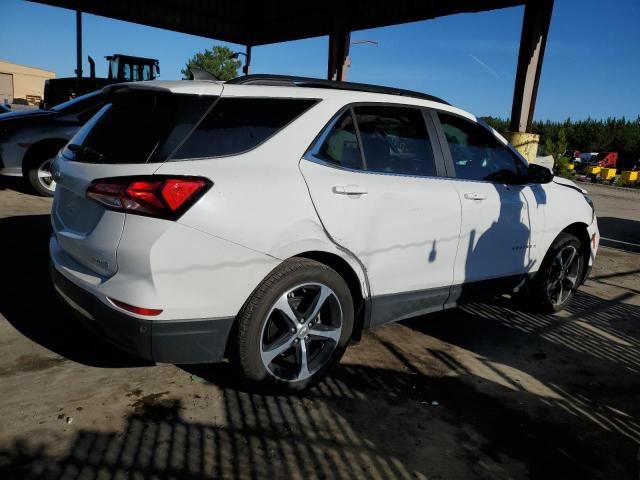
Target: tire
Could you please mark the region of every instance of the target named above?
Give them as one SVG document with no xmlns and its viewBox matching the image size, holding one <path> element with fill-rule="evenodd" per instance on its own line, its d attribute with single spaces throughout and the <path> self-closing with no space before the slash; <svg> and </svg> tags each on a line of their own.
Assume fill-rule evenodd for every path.
<svg viewBox="0 0 640 480">
<path fill-rule="evenodd" d="M 268 392 L 287 393 L 301 391 L 319 382 L 326 374 L 328 370 L 340 360 L 351 337 L 354 320 L 353 302 L 348 286 L 338 273 L 324 264 L 308 259 L 295 257 L 286 261 L 274 270 L 251 295 L 239 313 L 233 355 L 241 374 L 251 387 Z"/>
<path fill-rule="evenodd" d="M 563 310 L 571 301 L 583 275 L 584 263 L 583 245 L 575 235 L 563 232 L 553 242 L 532 282 L 528 291 L 528 303 L 533 309 L 543 313 L 553 313 Z"/>
<path fill-rule="evenodd" d="M 33 191 L 40 196 L 51 197 L 54 195 L 55 187 L 55 182 L 52 177 L 50 169 L 53 158 L 39 158 L 31 162 L 27 170 L 27 180 Z"/>
</svg>

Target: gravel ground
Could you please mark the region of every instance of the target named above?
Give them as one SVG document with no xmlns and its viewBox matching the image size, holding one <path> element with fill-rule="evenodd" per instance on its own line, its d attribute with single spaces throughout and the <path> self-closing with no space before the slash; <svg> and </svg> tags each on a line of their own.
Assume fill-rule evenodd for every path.
<svg viewBox="0 0 640 480">
<path fill-rule="evenodd" d="M 209 367 L 153 366 L 119 352 L 77 327 L 56 304 L 47 276 L 47 248 L 50 201 L 21 193 L 17 183 L 0 183 L 0 266 L 5 275 L 0 300 L 0 478 L 302 478 L 545 478 L 640 479 L 640 255 L 621 249 L 602 248 L 591 277 L 567 311 L 552 317 L 513 310 L 504 300 L 474 305 L 386 326 L 365 334 L 361 342 L 350 347 L 341 364 L 324 383 L 300 397 L 264 397 L 242 391 L 226 364 Z M 639 196 L 631 198 L 599 188 L 591 188 L 599 216 L 625 222 L 603 226 L 603 232 L 619 239 L 638 239 Z"/>
</svg>

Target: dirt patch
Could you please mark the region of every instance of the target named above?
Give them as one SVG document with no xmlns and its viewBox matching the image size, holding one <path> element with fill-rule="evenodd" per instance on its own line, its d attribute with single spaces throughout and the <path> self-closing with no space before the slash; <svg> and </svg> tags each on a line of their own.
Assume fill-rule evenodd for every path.
<svg viewBox="0 0 640 480">
<path fill-rule="evenodd" d="M 179 416 L 180 404 L 180 400 L 173 398 L 162 398 L 169 394 L 169 391 L 154 393 L 141 397 L 130 404 L 133 410 L 133 415 L 136 415 L 146 423 L 162 422 L 175 420 Z"/>
<path fill-rule="evenodd" d="M 125 396 L 129 398 L 131 397 L 135 397 L 137 398 L 141 397 L 143 392 L 142 389 L 138 388 L 135 389 L 127 393 Z"/>
<path fill-rule="evenodd" d="M 0 377 L 7 377 L 21 373 L 42 371 L 55 367 L 68 361 L 67 359 L 60 357 L 52 357 L 39 354 L 26 354 L 17 358 L 13 365 L 0 369 Z"/>
<path fill-rule="evenodd" d="M 139 398 L 130 404 L 130 405 L 137 414 L 144 410 L 148 407 L 160 403 L 166 403 L 164 402 L 157 402 L 160 398 L 170 393 L 169 391 L 165 391 L 147 395 Z"/>
</svg>

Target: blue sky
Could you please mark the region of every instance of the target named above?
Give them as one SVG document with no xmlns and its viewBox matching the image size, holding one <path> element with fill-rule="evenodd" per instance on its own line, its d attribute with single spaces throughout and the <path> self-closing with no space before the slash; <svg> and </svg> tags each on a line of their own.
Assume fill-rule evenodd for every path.
<svg viewBox="0 0 640 480">
<path fill-rule="evenodd" d="M 352 66 L 348 73 L 348 80 L 395 86 L 427 92 L 441 97 L 475 114 L 507 117 L 510 113 L 523 7 L 518 7 L 476 14 L 463 14 L 439 19 L 352 33 L 352 40 L 371 39 L 379 42 L 379 46 L 357 45 L 351 47 Z M 636 118 L 640 110 L 640 0 L 556 0 L 542 74 L 535 119 L 552 119 L 622 116 Z M 72 76 L 75 66 L 75 15 L 73 11 L 17 0 L 2 0 L 3 24 L 0 34 L 0 59 L 54 70 L 59 77 Z M 95 58 L 98 76 L 106 76 L 105 54 L 120 53 L 159 58 L 162 79 L 177 79 L 187 59 L 196 52 L 223 42 L 84 14 L 84 54 Z M 326 76 L 327 38 L 323 37 L 253 48 L 252 73 L 280 73 L 322 77 Z M 244 48 L 237 45 L 228 45 L 235 50 Z M 88 74 L 88 66 L 85 60 L 84 71 Z"/>
</svg>

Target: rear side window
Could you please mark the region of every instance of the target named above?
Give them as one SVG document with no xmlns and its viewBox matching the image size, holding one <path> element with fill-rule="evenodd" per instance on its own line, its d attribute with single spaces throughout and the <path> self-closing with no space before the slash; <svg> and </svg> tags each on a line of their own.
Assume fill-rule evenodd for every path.
<svg viewBox="0 0 640 480">
<path fill-rule="evenodd" d="M 491 181 L 498 183 L 520 183 L 527 174 L 527 166 L 519 159 L 489 131 L 482 126 L 456 116 L 440 112 L 438 114 L 450 151 L 454 165 L 456 177 L 462 179 Z"/>
<path fill-rule="evenodd" d="M 237 98 L 227 97 L 219 100 L 175 154 L 173 160 L 214 157 L 239 154 L 256 147 L 272 136 L 317 102 L 312 99 L 266 98 Z"/>
<path fill-rule="evenodd" d="M 179 95 L 163 92 L 134 90 L 129 92 L 114 93 L 108 98 L 108 102 L 71 140 L 63 151 L 64 157 L 73 161 L 91 163 L 128 164 L 160 162 L 166 160 L 169 153 L 175 149 L 214 101 L 215 97 L 192 95 Z"/>
</svg>

